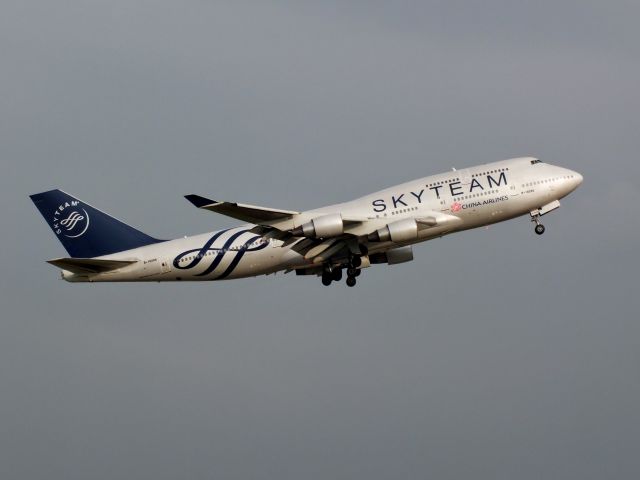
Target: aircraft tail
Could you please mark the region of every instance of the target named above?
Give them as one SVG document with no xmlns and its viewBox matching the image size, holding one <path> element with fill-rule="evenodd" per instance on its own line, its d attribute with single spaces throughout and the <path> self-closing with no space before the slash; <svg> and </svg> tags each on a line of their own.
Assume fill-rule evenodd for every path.
<svg viewBox="0 0 640 480">
<path fill-rule="evenodd" d="M 71 257 L 80 258 L 91 258 L 127 250 L 163 241 L 147 235 L 87 204 L 58 189 L 32 195 L 30 197 Z"/>
</svg>

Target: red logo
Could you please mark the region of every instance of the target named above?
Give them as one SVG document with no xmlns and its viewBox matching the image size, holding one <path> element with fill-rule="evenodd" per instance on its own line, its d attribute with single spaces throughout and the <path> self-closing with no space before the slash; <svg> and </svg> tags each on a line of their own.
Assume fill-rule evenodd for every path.
<svg viewBox="0 0 640 480">
<path fill-rule="evenodd" d="M 462 209 L 462 205 L 459 203 L 458 202 L 454 202 L 451 207 L 451 211 L 453 212 L 457 212 L 461 210 Z"/>
</svg>

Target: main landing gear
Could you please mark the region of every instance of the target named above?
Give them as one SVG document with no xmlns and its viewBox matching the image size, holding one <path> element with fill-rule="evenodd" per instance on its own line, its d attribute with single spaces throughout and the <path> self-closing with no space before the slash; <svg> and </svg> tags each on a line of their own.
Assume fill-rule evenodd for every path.
<svg viewBox="0 0 640 480">
<path fill-rule="evenodd" d="M 327 266 L 322 274 L 322 281 L 323 285 L 328 286 L 334 281 L 339 282 L 342 278 L 342 268 L 336 266 L 330 267 L 332 266 Z"/>
<path fill-rule="evenodd" d="M 347 277 L 346 282 L 347 286 L 352 287 L 356 285 L 356 277 L 360 276 L 361 272 L 361 269 L 357 268 L 351 266 L 351 267 L 347 268 Z"/>
<path fill-rule="evenodd" d="M 328 267 L 323 271 L 322 276 L 322 281 L 323 285 L 328 286 L 334 281 L 340 281 L 342 278 L 342 269 L 338 267 Z"/>
<path fill-rule="evenodd" d="M 347 286 L 352 287 L 356 286 L 356 277 L 360 276 L 361 270 L 359 267 L 361 267 L 362 263 L 361 257 L 355 255 L 350 258 L 349 265 L 347 269 L 347 277 L 346 282 Z"/>
<path fill-rule="evenodd" d="M 350 257 L 349 263 L 346 269 L 347 276 L 346 281 L 347 286 L 354 287 L 357 283 L 356 279 L 361 273 L 361 269 L 359 268 L 362 264 L 361 258 L 357 256 Z M 343 275 L 341 266 L 336 266 L 326 265 L 322 275 L 322 285 L 329 286 L 334 281 L 338 282 L 341 281 Z"/>
</svg>

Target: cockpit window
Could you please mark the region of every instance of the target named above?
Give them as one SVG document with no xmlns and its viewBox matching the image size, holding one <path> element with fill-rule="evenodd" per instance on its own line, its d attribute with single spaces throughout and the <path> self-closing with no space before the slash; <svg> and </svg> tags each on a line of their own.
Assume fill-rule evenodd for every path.
<svg viewBox="0 0 640 480">
<path fill-rule="evenodd" d="M 542 161 L 538 159 L 534 159 L 530 162 L 533 166 L 533 164 L 542 163 Z"/>
</svg>

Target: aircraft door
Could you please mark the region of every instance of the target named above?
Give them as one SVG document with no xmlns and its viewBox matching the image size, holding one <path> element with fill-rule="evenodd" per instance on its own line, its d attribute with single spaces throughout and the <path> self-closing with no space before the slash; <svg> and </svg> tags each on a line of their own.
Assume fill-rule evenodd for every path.
<svg viewBox="0 0 640 480">
<path fill-rule="evenodd" d="M 169 259 L 168 258 L 165 258 L 161 259 L 161 273 L 167 273 L 171 271 L 171 263 Z"/>
<path fill-rule="evenodd" d="M 471 183 L 472 177 L 469 169 L 458 170 L 459 177 L 461 184 L 467 187 L 466 189 L 468 192 L 468 187 Z"/>
</svg>

